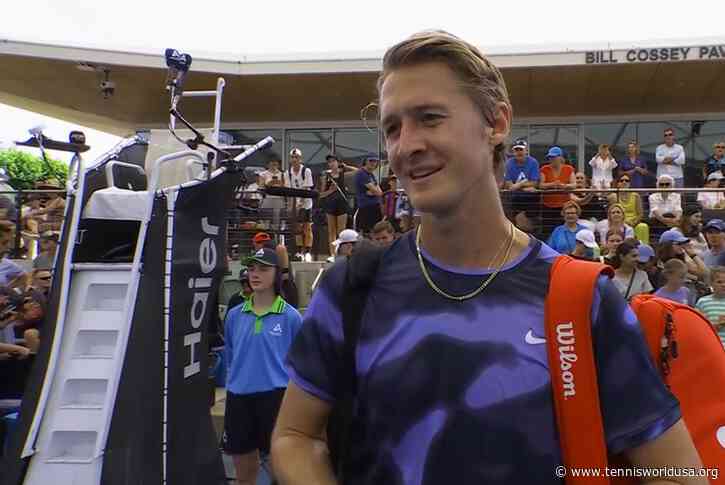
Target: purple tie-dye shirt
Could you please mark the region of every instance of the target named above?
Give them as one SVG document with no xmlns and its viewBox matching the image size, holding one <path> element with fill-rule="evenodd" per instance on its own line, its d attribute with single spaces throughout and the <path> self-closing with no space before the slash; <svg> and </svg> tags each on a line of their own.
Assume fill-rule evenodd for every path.
<svg viewBox="0 0 725 485">
<path fill-rule="evenodd" d="M 423 485 L 540 484 L 564 483 L 553 475 L 561 460 L 550 382 L 544 332 L 544 303 L 551 265 L 558 253 L 534 239 L 526 252 L 506 267 L 480 295 L 462 303 L 444 299 L 431 290 L 420 273 L 412 233 L 398 240 L 386 253 L 365 311 L 357 353 L 358 395 L 347 484 Z M 616 454 L 658 437 L 681 417 L 678 402 L 666 389 L 651 362 L 637 320 L 612 283 L 603 277 L 598 285 L 593 306 L 593 335 L 605 432 L 609 451 Z M 335 401 L 335 383 L 342 366 L 342 327 L 339 303 L 345 267 L 337 264 L 326 274 L 304 317 L 304 323 L 288 355 L 288 370 L 292 381 L 309 393 L 328 402 Z M 477 288 L 489 270 L 468 271 L 447 267 L 425 255 L 434 281 L 449 293 L 462 294 Z"/>
</svg>

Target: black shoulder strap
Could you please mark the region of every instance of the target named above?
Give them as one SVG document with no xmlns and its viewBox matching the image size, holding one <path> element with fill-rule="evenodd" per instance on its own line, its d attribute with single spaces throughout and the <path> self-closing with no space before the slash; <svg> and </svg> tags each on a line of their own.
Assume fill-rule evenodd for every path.
<svg viewBox="0 0 725 485">
<path fill-rule="evenodd" d="M 328 435 L 328 444 L 338 480 L 343 483 L 343 471 L 349 455 L 350 431 L 354 410 L 355 398 L 357 391 L 357 374 L 355 358 L 362 318 L 370 290 L 373 286 L 382 259 L 387 247 L 378 247 L 366 242 L 357 243 L 354 255 L 346 259 L 346 273 L 340 302 L 342 311 L 343 327 L 343 366 L 337 383 L 339 400 L 334 411 L 337 429 L 333 432 L 333 436 Z"/>
</svg>

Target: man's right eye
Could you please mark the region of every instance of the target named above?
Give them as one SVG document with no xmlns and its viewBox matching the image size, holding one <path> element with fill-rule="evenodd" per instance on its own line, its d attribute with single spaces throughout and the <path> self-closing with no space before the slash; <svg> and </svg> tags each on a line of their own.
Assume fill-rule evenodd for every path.
<svg viewBox="0 0 725 485">
<path fill-rule="evenodd" d="M 394 136 L 398 129 L 398 125 L 388 125 L 383 130 L 386 137 L 389 137 Z"/>
</svg>

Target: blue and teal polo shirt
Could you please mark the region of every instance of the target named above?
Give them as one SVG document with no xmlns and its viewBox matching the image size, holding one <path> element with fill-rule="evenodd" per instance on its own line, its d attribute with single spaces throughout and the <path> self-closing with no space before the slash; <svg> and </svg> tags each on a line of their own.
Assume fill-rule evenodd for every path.
<svg viewBox="0 0 725 485">
<path fill-rule="evenodd" d="M 270 391 L 279 388 L 287 388 L 288 376 L 284 363 L 286 356 L 294 338 L 302 325 L 302 318 L 298 311 L 278 296 L 269 309 L 259 313 L 253 309 L 253 296 L 228 311 L 225 321 L 225 351 L 227 367 L 227 390 L 235 394 L 247 394 Z"/>
</svg>

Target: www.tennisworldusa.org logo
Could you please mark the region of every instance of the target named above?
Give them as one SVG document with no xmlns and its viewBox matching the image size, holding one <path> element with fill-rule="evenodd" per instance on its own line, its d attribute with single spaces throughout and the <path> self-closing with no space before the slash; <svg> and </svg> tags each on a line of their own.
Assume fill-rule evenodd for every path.
<svg viewBox="0 0 725 485">
<path fill-rule="evenodd" d="M 574 374 L 571 370 L 578 357 L 575 352 L 574 347 L 575 339 L 573 322 L 561 323 L 556 326 L 557 342 L 559 353 L 559 357 L 561 377 L 563 384 L 564 399 L 575 396 L 576 392 L 575 387 L 575 379 Z"/>
</svg>

